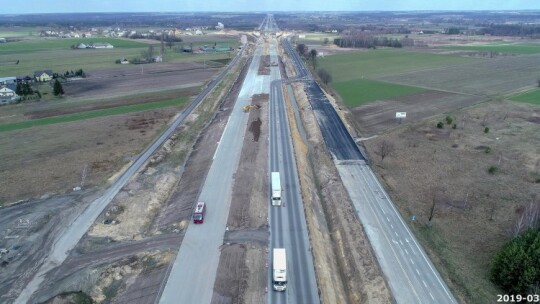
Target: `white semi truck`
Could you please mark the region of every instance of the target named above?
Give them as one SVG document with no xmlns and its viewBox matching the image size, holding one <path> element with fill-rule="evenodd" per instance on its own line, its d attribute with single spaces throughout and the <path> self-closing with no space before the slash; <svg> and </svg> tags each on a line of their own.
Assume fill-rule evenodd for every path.
<svg viewBox="0 0 540 304">
<path fill-rule="evenodd" d="M 281 193 L 282 191 L 280 179 L 280 173 L 278 172 L 271 172 L 271 183 L 272 191 L 271 193 L 272 205 L 281 205 Z"/>
<path fill-rule="evenodd" d="M 287 282 L 286 261 L 286 252 L 285 248 L 274 248 L 273 251 L 273 289 L 276 291 L 285 291 Z"/>
</svg>

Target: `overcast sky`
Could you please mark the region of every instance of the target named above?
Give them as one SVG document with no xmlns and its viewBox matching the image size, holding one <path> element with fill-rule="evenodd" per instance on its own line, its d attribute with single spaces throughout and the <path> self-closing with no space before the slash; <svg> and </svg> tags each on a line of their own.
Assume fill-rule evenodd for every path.
<svg viewBox="0 0 540 304">
<path fill-rule="evenodd" d="M 540 0 L 204 0 L 200 1 L 190 0 L 156 0 L 152 1 L 146 0 L 88 0 L 84 1 L 72 0 L 25 0 L 21 1 L 5 0 L 0 0 L 0 14 L 49 13 L 82 12 L 175 12 L 198 11 L 292 11 L 360 11 L 383 10 L 514 10 L 533 9 L 540 10 Z"/>
</svg>

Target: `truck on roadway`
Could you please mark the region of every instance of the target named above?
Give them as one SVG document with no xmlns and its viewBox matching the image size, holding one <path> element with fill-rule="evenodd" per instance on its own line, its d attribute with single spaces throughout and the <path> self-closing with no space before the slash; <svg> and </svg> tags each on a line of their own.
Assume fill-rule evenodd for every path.
<svg viewBox="0 0 540 304">
<path fill-rule="evenodd" d="M 286 271 L 286 252 L 285 248 L 274 248 L 273 251 L 273 289 L 276 291 L 285 291 L 287 282 Z"/>
<path fill-rule="evenodd" d="M 193 213 L 193 220 L 194 224 L 201 224 L 205 221 L 204 220 L 206 213 L 206 204 L 203 202 L 198 202 Z"/>
<path fill-rule="evenodd" d="M 277 206 L 281 205 L 281 191 L 282 193 L 280 178 L 280 173 L 278 172 L 271 172 L 271 185 L 272 189 L 271 193 L 272 205 L 277 205 Z"/>
</svg>

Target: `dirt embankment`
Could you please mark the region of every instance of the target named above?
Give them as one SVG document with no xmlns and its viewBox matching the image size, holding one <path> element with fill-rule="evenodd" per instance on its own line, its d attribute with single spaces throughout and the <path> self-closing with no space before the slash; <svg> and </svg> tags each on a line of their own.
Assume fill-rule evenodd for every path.
<svg viewBox="0 0 540 304">
<path fill-rule="evenodd" d="M 123 294 L 127 290 L 135 283 L 138 276 L 146 276 L 156 269 L 164 268 L 174 257 L 174 253 L 168 251 L 164 252 L 156 251 L 144 252 L 128 258 L 125 258 L 110 265 L 102 266 L 92 269 L 82 269 L 81 272 L 65 278 L 58 284 L 51 286 L 52 289 L 58 289 L 58 286 L 69 286 L 68 290 L 79 290 L 79 292 L 71 293 L 63 293 L 43 302 L 46 304 L 71 303 L 77 303 L 83 299 L 92 300 L 96 303 L 114 303 L 115 299 L 119 294 Z M 132 293 L 129 303 L 149 303 L 147 302 L 141 302 L 136 293 Z M 73 302 L 66 302 L 66 298 L 71 298 L 76 300 Z M 159 286 L 159 281 L 157 286 L 151 285 L 154 289 Z M 53 290 L 48 291 L 54 294 Z"/>
<path fill-rule="evenodd" d="M 260 59 L 260 61 L 258 71 L 258 75 L 269 75 L 270 73 L 270 55 L 262 55 Z"/>
<path fill-rule="evenodd" d="M 335 254 L 330 245 L 332 243 L 327 226 L 326 220 L 323 213 L 321 202 L 316 186 L 315 176 L 308 155 L 308 144 L 314 144 L 305 142 L 301 136 L 297 126 L 302 121 L 297 121 L 294 115 L 287 90 L 285 94 L 287 103 L 288 117 L 290 124 L 298 170 L 301 186 L 305 212 L 310 235 L 310 239 L 317 278 L 317 282 L 318 286 L 321 291 L 320 295 L 322 303 L 347 303 L 345 289 L 342 279 L 339 274 L 337 259 Z M 307 126 L 312 128 L 314 127 L 309 125 Z"/>
<path fill-rule="evenodd" d="M 248 134 L 244 139 L 240 164 L 235 176 L 235 183 L 233 187 L 233 195 L 234 199 L 231 203 L 228 221 L 228 230 L 225 235 L 225 244 L 222 250 L 212 303 L 264 303 L 266 298 L 267 250 L 267 244 L 269 236 L 267 220 L 268 214 L 268 197 L 267 193 L 268 177 L 265 170 L 260 169 L 268 167 L 267 158 L 268 152 L 267 141 L 259 138 L 267 139 L 268 125 L 264 120 L 268 115 L 268 94 L 251 96 L 253 106 L 249 111 L 249 122 Z"/>
<path fill-rule="evenodd" d="M 303 89 L 302 85 L 297 84 L 294 91 L 308 139 L 308 144 L 310 148 L 307 152 L 307 161 L 297 155 L 297 159 L 301 173 L 302 188 L 305 201 L 312 204 L 306 211 L 317 271 L 321 297 L 325 303 L 391 303 L 393 299 L 370 245 L 366 234 L 356 216 L 346 190 L 340 180 L 337 170 L 326 149 L 317 123 Z M 295 135 L 295 149 L 297 154 L 302 151 L 303 142 Z"/>
</svg>

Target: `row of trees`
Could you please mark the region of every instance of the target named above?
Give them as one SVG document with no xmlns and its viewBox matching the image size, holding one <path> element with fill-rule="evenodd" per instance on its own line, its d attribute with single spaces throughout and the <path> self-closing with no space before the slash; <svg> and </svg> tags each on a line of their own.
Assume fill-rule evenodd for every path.
<svg viewBox="0 0 540 304">
<path fill-rule="evenodd" d="M 26 99 L 29 96 L 39 93 L 38 91 L 34 91 L 31 86 L 28 82 L 24 82 L 26 83 L 18 83 L 16 87 L 15 93 L 19 96 L 21 96 Z"/>
<path fill-rule="evenodd" d="M 350 36 L 346 37 L 335 38 L 333 43 L 341 47 L 354 48 L 375 48 L 383 46 L 384 47 L 390 47 L 399 48 L 404 47 L 400 40 L 396 39 L 389 39 L 385 37 L 380 38 L 373 36 L 369 36 L 365 36 L 351 37 Z"/>
<path fill-rule="evenodd" d="M 316 49 L 313 49 L 309 50 L 307 46 L 304 44 L 298 44 L 296 48 L 296 51 L 305 59 L 312 64 L 313 68 L 316 69 L 317 67 L 317 57 L 318 53 Z M 327 84 L 331 82 L 332 78 L 331 74 L 325 69 L 321 68 L 317 70 L 317 74 L 320 78 L 323 83 Z"/>
<path fill-rule="evenodd" d="M 341 47 L 354 48 L 368 48 L 387 47 L 400 48 L 406 46 L 414 46 L 414 40 L 409 38 L 398 39 L 396 38 L 394 39 L 386 37 L 379 37 L 368 33 L 357 31 L 351 31 L 339 37 L 334 39 L 334 44 L 335 44 Z"/>
<path fill-rule="evenodd" d="M 75 71 L 71 70 L 72 71 L 66 71 L 63 75 L 64 78 L 68 78 L 79 77 L 86 78 L 86 75 L 82 68 L 80 69 Z"/>
<path fill-rule="evenodd" d="M 129 37 L 129 38 L 134 39 L 151 39 L 160 41 L 162 40 L 166 42 L 180 42 L 184 41 L 181 38 L 167 34 L 159 35 L 153 33 L 147 34 L 149 35 L 144 35 L 137 33 L 130 36 Z"/>
<path fill-rule="evenodd" d="M 33 98 L 34 95 L 37 95 L 38 98 L 41 98 L 41 94 L 38 90 L 34 90 L 30 84 L 30 83 L 26 82 L 24 83 L 18 83 L 16 87 L 15 93 L 19 96 L 23 97 L 23 99 Z M 53 94 L 56 96 L 60 96 L 65 94 L 63 87 L 58 79 L 55 79 L 53 86 Z"/>
<path fill-rule="evenodd" d="M 297 47 L 297 52 L 306 59 L 310 61 L 313 65 L 315 69 L 317 63 L 316 61 L 318 53 L 316 49 L 313 49 L 309 50 L 307 46 L 304 44 L 298 44 Z"/>
<path fill-rule="evenodd" d="M 495 36 L 509 36 L 528 37 L 526 36 L 533 37 L 540 37 L 540 26 L 536 25 L 522 24 L 491 24 L 479 30 L 479 34 L 487 34 Z"/>
</svg>

